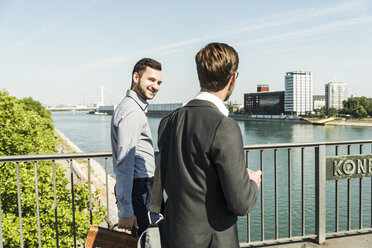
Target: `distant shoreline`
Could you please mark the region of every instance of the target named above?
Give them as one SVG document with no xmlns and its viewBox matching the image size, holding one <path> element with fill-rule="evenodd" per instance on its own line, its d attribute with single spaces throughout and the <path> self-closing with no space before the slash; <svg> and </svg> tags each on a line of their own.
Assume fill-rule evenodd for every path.
<svg viewBox="0 0 372 248">
<path fill-rule="evenodd" d="M 100 191 L 100 199 L 106 207 L 106 174 L 104 166 L 94 159 L 90 159 L 91 173 L 91 183 L 93 188 Z M 114 188 L 116 181 L 112 175 L 108 173 L 108 186 L 109 204 L 110 220 L 112 224 L 116 224 L 118 220 L 118 216 L 116 204 L 116 198 L 114 192 Z M 83 151 L 66 136 L 62 132 L 55 128 L 55 134 L 58 138 L 62 139 L 62 143 L 59 148 L 59 153 L 82 153 Z M 74 160 L 73 166 L 73 170 L 80 180 L 87 182 L 88 180 L 88 166 L 85 160 Z"/>
<path fill-rule="evenodd" d="M 372 119 L 370 120 L 337 120 L 331 121 L 326 123 L 326 125 L 330 125 L 347 126 L 355 126 L 368 127 L 372 127 Z"/>
<path fill-rule="evenodd" d="M 305 124 L 312 124 L 311 122 L 303 118 L 297 116 L 289 115 L 269 115 L 249 114 L 238 114 L 230 113 L 229 116 L 231 118 L 238 121 L 267 121 L 272 122 L 270 121 L 279 122 L 287 122 Z"/>
<path fill-rule="evenodd" d="M 295 116 L 287 115 L 255 115 L 237 114 L 229 113 L 229 117 L 237 121 L 259 121 L 272 122 L 270 121 L 277 122 L 287 122 L 304 124 L 308 124 L 319 125 L 316 121 L 321 121 L 326 119 L 312 118 L 304 118 Z M 363 119 L 357 120 L 353 119 L 347 120 L 331 120 L 320 124 L 322 125 L 353 126 L 368 127 L 372 127 L 372 118 L 368 119 Z M 166 116 L 172 112 L 158 112 L 148 112 L 145 114 L 149 117 L 155 117 L 162 118 Z M 72 111 L 53 111 L 53 113 L 74 112 Z M 87 111 L 75 111 L 82 113 Z M 77 146 L 69 140 L 73 145 L 77 147 Z"/>
</svg>

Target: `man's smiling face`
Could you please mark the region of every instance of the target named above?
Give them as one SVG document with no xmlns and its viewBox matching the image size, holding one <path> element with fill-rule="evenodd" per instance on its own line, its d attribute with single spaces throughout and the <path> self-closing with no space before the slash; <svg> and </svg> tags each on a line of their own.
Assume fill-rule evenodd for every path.
<svg viewBox="0 0 372 248">
<path fill-rule="evenodd" d="M 159 90 L 160 89 L 160 85 L 162 82 L 162 72 L 158 70 L 153 69 L 147 66 L 146 69 L 141 76 L 140 78 L 140 76 L 137 72 L 133 74 L 133 81 L 135 84 L 133 90 L 145 100 L 149 100 L 153 99 L 156 94 Z"/>
</svg>

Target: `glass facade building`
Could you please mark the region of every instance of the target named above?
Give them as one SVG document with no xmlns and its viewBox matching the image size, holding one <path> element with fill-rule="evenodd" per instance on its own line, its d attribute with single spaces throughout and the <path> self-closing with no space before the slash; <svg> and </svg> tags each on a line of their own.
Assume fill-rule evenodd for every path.
<svg viewBox="0 0 372 248">
<path fill-rule="evenodd" d="M 244 105 L 245 113 L 250 114 L 257 114 L 278 115 L 283 114 L 284 110 L 284 91 L 279 91 L 277 92 L 261 92 L 244 94 Z"/>
<path fill-rule="evenodd" d="M 325 107 L 326 109 L 330 108 L 341 109 L 343 108 L 343 101 L 348 99 L 348 88 L 346 83 L 340 82 L 331 82 L 326 84 L 325 85 L 325 100 L 326 102 Z"/>
<path fill-rule="evenodd" d="M 304 115 L 313 111 L 313 96 L 312 77 L 311 72 L 297 71 L 287 72 L 285 76 L 285 84 L 284 107 L 284 112 L 288 114 Z"/>
</svg>

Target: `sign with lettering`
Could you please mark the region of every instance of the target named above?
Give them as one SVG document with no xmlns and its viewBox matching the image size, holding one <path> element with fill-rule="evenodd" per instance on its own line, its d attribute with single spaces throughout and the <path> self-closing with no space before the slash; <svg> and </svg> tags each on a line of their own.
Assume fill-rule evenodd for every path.
<svg viewBox="0 0 372 248">
<path fill-rule="evenodd" d="M 372 177 L 372 154 L 363 154 L 359 155 L 354 155 L 340 156 L 326 157 L 326 180 L 334 180 L 355 178 Z"/>
</svg>

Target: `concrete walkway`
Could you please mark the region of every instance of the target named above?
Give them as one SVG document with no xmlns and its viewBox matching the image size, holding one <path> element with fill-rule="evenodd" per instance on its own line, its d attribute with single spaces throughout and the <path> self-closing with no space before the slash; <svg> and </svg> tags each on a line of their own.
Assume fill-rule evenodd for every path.
<svg viewBox="0 0 372 248">
<path fill-rule="evenodd" d="M 341 236 L 335 237 L 330 237 L 326 239 L 325 243 L 319 245 L 311 240 L 307 242 L 291 242 L 279 244 L 272 245 L 268 245 L 250 246 L 253 247 L 259 247 L 282 248 L 372 248 L 372 232 L 368 232 L 370 233 L 348 235 L 340 237 Z"/>
</svg>

